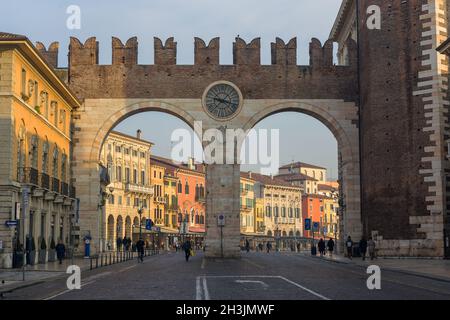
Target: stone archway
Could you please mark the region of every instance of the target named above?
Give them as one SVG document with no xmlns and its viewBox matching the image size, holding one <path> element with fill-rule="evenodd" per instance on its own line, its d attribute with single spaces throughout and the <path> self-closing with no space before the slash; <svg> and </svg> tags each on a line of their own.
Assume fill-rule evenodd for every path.
<svg viewBox="0 0 450 320">
<path fill-rule="evenodd" d="M 338 143 L 340 192 L 342 201 L 340 225 L 341 234 L 340 245 L 343 246 L 343 239 L 349 235 L 354 239 L 359 239 L 362 235 L 361 203 L 360 172 L 359 138 L 358 117 L 358 109 L 354 102 L 346 102 L 342 100 L 291 100 L 293 101 L 273 102 L 259 108 L 244 126 L 244 130 L 249 130 L 266 118 L 272 115 L 284 112 L 297 112 L 308 115 L 320 121 L 332 132 Z"/>
</svg>

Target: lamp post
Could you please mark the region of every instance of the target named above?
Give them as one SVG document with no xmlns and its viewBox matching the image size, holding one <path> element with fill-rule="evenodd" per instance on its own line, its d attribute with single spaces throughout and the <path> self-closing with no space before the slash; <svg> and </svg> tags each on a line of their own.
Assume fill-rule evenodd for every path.
<svg viewBox="0 0 450 320">
<path fill-rule="evenodd" d="M 141 205 L 142 206 L 138 209 L 139 219 L 139 240 L 142 240 L 142 218 L 143 210 L 143 206 Z"/>
</svg>

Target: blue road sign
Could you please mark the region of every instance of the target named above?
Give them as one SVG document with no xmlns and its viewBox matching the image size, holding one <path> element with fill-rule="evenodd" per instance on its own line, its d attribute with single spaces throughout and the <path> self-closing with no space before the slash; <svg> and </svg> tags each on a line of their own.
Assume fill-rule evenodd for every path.
<svg viewBox="0 0 450 320">
<path fill-rule="evenodd" d="M 153 222 L 151 219 L 146 219 L 146 230 L 152 230 Z"/>
<path fill-rule="evenodd" d="M 5 222 L 5 226 L 10 227 L 16 226 L 18 225 L 18 221 L 16 220 L 9 220 Z"/>
<path fill-rule="evenodd" d="M 318 232 L 320 227 L 320 226 L 319 222 L 314 222 L 313 225 L 313 230 L 314 232 Z"/>
<path fill-rule="evenodd" d="M 305 230 L 307 231 L 311 230 L 311 219 L 305 219 Z"/>
</svg>

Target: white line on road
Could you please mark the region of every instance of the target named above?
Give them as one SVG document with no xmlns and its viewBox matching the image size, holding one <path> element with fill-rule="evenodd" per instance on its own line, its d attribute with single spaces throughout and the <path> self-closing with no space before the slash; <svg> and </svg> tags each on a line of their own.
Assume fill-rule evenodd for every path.
<svg viewBox="0 0 450 320">
<path fill-rule="evenodd" d="M 74 290 L 70 290 L 68 289 L 66 290 L 65 290 L 59 293 L 49 297 L 42 299 L 45 300 L 51 300 L 57 297 L 72 291 Z M 87 285 L 91 284 L 95 282 L 95 280 L 91 281 L 81 284 L 81 288 Z"/>
<path fill-rule="evenodd" d="M 308 292 L 315 296 L 321 298 L 319 299 L 328 300 L 332 300 L 318 293 L 303 286 L 299 284 L 284 277 L 280 276 L 277 277 L 281 279 L 282 279 L 287 282 L 302 289 L 303 290 Z"/>
<path fill-rule="evenodd" d="M 196 280 L 196 300 L 201 300 L 202 298 L 202 289 L 200 283 L 200 277 L 197 277 Z"/>
<path fill-rule="evenodd" d="M 136 267 L 138 265 L 132 265 L 132 266 L 125 268 L 119 271 L 119 273 L 121 273 L 129 270 Z"/>
<path fill-rule="evenodd" d="M 268 290 L 266 289 L 270 286 L 265 283 L 266 282 L 260 281 L 244 280 L 237 280 L 234 282 L 243 284 L 246 283 L 254 283 L 261 284 L 263 286 L 264 290 Z"/>
<path fill-rule="evenodd" d="M 204 299 L 206 300 L 210 300 L 209 292 L 207 286 L 207 281 L 205 277 L 203 277 L 203 283 Z"/>
</svg>

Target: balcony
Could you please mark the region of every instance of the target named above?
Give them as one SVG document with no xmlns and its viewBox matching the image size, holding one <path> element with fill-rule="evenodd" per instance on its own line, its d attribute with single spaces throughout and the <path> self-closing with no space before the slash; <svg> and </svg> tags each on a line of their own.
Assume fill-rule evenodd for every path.
<svg viewBox="0 0 450 320">
<path fill-rule="evenodd" d="M 49 190 L 50 188 L 50 179 L 49 175 L 45 173 L 41 173 L 40 176 L 40 186 L 45 189 Z"/>
<path fill-rule="evenodd" d="M 67 183 L 63 182 L 61 182 L 61 194 L 63 194 L 65 196 L 69 196 L 69 185 Z"/>
<path fill-rule="evenodd" d="M 206 201 L 206 200 L 205 196 L 201 195 L 200 196 L 196 196 L 195 199 L 196 202 L 205 203 Z"/>
<path fill-rule="evenodd" d="M 59 179 L 53 177 L 51 180 L 52 180 L 51 192 L 52 191 L 58 193 L 60 193 L 60 183 Z"/>
<path fill-rule="evenodd" d="M 241 210 L 244 211 L 252 211 L 253 209 L 253 207 L 244 205 L 241 205 Z"/>
<path fill-rule="evenodd" d="M 178 209 L 179 208 L 177 203 L 173 203 L 169 205 L 168 203 L 165 203 L 165 210 L 177 211 Z"/>
<path fill-rule="evenodd" d="M 26 167 L 26 168 L 23 167 L 18 169 L 18 174 L 17 179 L 20 183 L 29 184 L 33 185 L 38 186 L 39 174 L 38 170 L 34 168 L 30 167 Z"/>
<path fill-rule="evenodd" d="M 76 189 L 72 184 L 70 187 L 69 194 L 70 198 L 75 199 L 76 197 Z"/>
<path fill-rule="evenodd" d="M 143 194 L 147 194 L 152 195 L 154 191 L 153 190 L 153 186 L 145 186 L 128 183 L 126 183 L 125 186 L 125 192 L 131 192 Z"/>
<path fill-rule="evenodd" d="M 167 202 L 165 197 L 155 197 L 153 198 L 154 202 L 162 204 L 166 204 Z"/>
</svg>

